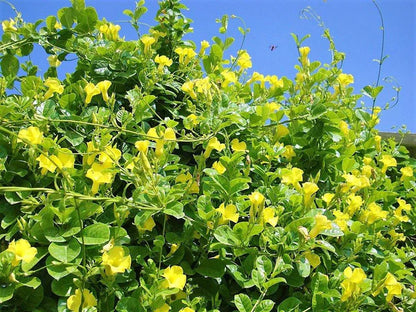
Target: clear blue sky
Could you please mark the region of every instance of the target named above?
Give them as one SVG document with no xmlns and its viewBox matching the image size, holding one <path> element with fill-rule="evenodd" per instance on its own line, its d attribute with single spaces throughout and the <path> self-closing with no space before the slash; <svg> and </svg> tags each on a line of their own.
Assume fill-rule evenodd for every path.
<svg viewBox="0 0 416 312">
<path fill-rule="evenodd" d="M 311 59 L 326 62 L 330 60 L 327 41 L 322 38 L 322 30 L 314 20 L 300 18 L 301 11 L 309 5 L 330 30 L 334 38 L 338 50 L 345 52 L 347 57 L 343 68 L 344 72 L 353 74 L 355 78 L 354 86 L 357 93 L 366 85 L 376 83 L 378 64 L 372 60 L 380 57 L 381 40 L 380 19 L 377 11 L 371 0 L 284 0 L 183 0 L 190 10 L 185 15 L 194 20 L 193 26 L 194 32 L 186 37 L 198 43 L 202 40 L 210 40 L 213 36 L 218 35 L 218 25 L 215 20 L 225 14 L 234 14 L 243 18 L 246 24 L 251 30 L 246 39 L 244 47 L 252 57 L 254 70 L 264 74 L 272 74 L 293 78 L 295 71 L 294 66 L 297 62 L 297 53 L 295 44 L 289 33 L 295 33 L 301 36 L 311 33 L 311 38 L 304 43 L 311 47 Z M 416 0 L 378 0 L 383 13 L 385 25 L 385 54 L 389 56 L 382 69 L 382 78 L 393 77 L 401 88 L 399 104 L 387 111 L 383 111 L 380 124 L 378 128 L 383 131 L 397 131 L 404 123 L 411 132 L 416 133 L 416 21 Z M 104 17 L 108 20 L 123 26 L 120 34 L 128 39 L 136 39 L 135 32 L 127 22 L 127 17 L 122 14 L 123 9 L 134 9 L 135 0 L 86 0 L 87 4 L 96 8 L 100 18 Z M 70 5 L 70 1 L 60 0 L 8 0 L 22 12 L 24 20 L 34 21 L 56 13 L 59 8 Z M 147 0 L 146 5 L 149 10 L 143 18 L 141 22 L 153 25 L 153 20 L 158 7 L 156 0 Z M 377 104 L 383 107 L 395 94 L 391 84 L 383 82 L 385 89 Z M 230 35 L 236 37 L 235 50 L 239 47 L 241 38 L 236 28 L 242 24 L 233 19 L 230 23 Z M 0 20 L 13 16 L 12 10 L 4 3 L 0 1 Z M 31 58 L 34 62 L 39 64 L 44 72 L 47 67 L 46 58 L 40 55 L 39 60 Z M 142 25 L 142 33 L 147 32 L 148 26 Z M 270 45 L 278 45 L 277 49 L 270 51 Z M 57 69 L 62 75 L 65 67 L 61 67 Z M 370 101 L 363 98 L 369 106 Z"/>
</svg>

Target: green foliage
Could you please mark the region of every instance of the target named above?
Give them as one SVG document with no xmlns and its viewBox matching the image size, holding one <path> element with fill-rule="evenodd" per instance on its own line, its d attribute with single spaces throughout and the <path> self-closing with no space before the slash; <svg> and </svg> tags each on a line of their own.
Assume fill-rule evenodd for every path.
<svg viewBox="0 0 416 312">
<path fill-rule="evenodd" d="M 120 26 L 99 18 L 94 8 L 85 6 L 84 0 L 72 0 L 72 6 L 33 24 L 24 22 L 20 17 L 2 23 L 0 95 L 0 311 L 238 311 L 242 312 L 295 311 L 411 311 L 416 304 L 415 279 L 416 255 L 415 162 L 403 146 L 393 141 L 383 142 L 375 129 L 380 109 L 356 106 L 360 96 L 352 89 L 353 76 L 342 72 L 343 53 L 337 51 L 327 29 L 324 36 L 329 40 L 333 58 L 328 65 L 310 59 L 306 39 L 293 36 L 300 55 L 295 79 L 247 72 L 252 66 L 249 54 L 243 50 L 226 60 L 227 50 L 235 40 L 227 35 L 231 15 L 218 19 L 220 36 L 197 45 L 181 38 L 191 30 L 190 21 L 181 13 L 186 7 L 177 0 L 161 1 L 156 18 L 157 24 L 144 35 L 139 20 L 146 11 L 143 0 L 138 2 L 134 11 L 124 10 L 140 38 L 135 41 L 126 41 L 119 36 Z M 50 67 L 41 78 L 37 73 L 37 66 L 20 58 L 31 53 L 34 45 L 42 47 L 48 56 Z M 56 78 L 59 65 L 76 55 L 77 67 L 62 80 Z M 383 87 L 366 86 L 363 94 L 376 99 Z M 13 88 L 20 90 L 16 95 L 5 91 Z M 242 37 L 250 31 L 240 26 Z"/>
</svg>

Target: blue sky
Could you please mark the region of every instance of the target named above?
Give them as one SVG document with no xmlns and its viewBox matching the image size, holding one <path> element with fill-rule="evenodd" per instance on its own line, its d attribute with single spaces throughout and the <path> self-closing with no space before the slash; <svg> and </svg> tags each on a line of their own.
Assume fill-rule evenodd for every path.
<svg viewBox="0 0 416 312">
<path fill-rule="evenodd" d="M 184 15 L 194 20 L 193 26 L 194 32 L 186 37 L 198 43 L 202 40 L 209 40 L 218 34 L 218 25 L 215 20 L 225 14 L 234 14 L 242 18 L 251 30 L 245 41 L 244 47 L 252 57 L 254 70 L 264 74 L 271 74 L 293 78 L 296 72 L 294 66 L 297 62 L 297 53 L 295 44 L 290 33 L 295 33 L 300 37 L 308 34 L 312 35 L 304 44 L 311 47 L 310 59 L 325 62 L 330 60 L 327 41 L 322 36 L 322 30 L 314 19 L 301 18 L 302 10 L 310 6 L 330 30 L 338 50 L 345 52 L 347 57 L 344 63 L 343 71 L 354 75 L 356 92 L 360 92 L 363 87 L 376 82 L 378 65 L 373 59 L 379 59 L 381 44 L 380 18 L 372 0 L 284 0 L 182 0 L 189 9 Z M 396 106 L 382 113 L 381 121 L 378 128 L 383 131 L 397 131 L 403 124 L 407 125 L 407 129 L 416 134 L 416 96 L 415 89 L 416 83 L 416 0 L 378 0 L 383 14 L 385 26 L 385 54 L 389 56 L 386 60 L 382 69 L 381 79 L 393 77 L 396 83 L 382 82 L 385 88 L 376 105 L 383 106 L 396 95 L 393 86 L 401 86 L 400 101 Z M 95 7 L 100 17 L 121 25 L 122 29 L 120 34 L 128 39 L 137 39 L 134 30 L 127 22 L 127 17 L 122 14 L 123 9 L 135 9 L 135 0 L 86 0 L 86 4 Z M 21 12 L 25 20 L 34 21 L 56 13 L 59 8 L 70 5 L 69 0 L 8 0 Z M 152 25 L 158 6 L 156 0 L 147 0 L 146 5 L 149 10 L 142 19 L 142 23 Z M 236 38 L 235 49 L 239 48 L 241 37 L 236 27 L 242 26 L 238 20 L 230 20 L 229 35 Z M 13 12 L 4 2 L 0 2 L 0 19 L 3 20 L 13 16 Z M 32 58 L 33 63 L 38 63 L 44 72 L 47 67 L 46 58 L 39 54 L 38 58 Z M 146 33 L 149 28 L 143 24 L 141 32 Z M 58 70 L 63 75 L 66 68 L 61 66 Z M 271 45 L 278 46 L 276 50 L 270 51 Z M 370 105 L 370 101 L 364 98 L 365 103 Z"/>
</svg>

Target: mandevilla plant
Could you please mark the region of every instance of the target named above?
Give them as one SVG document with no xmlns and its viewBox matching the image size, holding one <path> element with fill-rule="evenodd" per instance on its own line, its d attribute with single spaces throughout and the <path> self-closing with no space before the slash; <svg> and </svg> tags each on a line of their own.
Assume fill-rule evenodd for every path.
<svg viewBox="0 0 416 312">
<path fill-rule="evenodd" d="M 228 15 L 219 20 L 225 39 L 214 37 L 212 42 L 202 41 L 200 45 L 182 39 L 190 30 L 190 21 L 180 11 L 186 7 L 177 0 L 161 1 L 155 25 L 142 35 L 139 19 L 146 11 L 143 0 L 139 1 L 134 11 L 124 11 L 139 34 L 138 41 L 125 41 L 119 34 L 120 26 L 98 18 L 94 7 L 85 7 L 84 0 L 72 0 L 72 6 L 33 24 L 24 22 L 20 15 L 2 23 L 0 95 L 0 311 L 165 311 L 231 311 L 250 312 L 285 311 L 413 311 L 416 304 L 416 212 L 415 162 L 403 146 L 391 140 L 383 142 L 375 128 L 380 110 L 377 106 L 370 111 L 356 104 L 360 96 L 352 89 L 353 76 L 342 71 L 343 54 L 335 49 L 328 30 L 324 33 L 331 43 L 332 62 L 324 65 L 309 58 L 310 49 L 294 36 L 300 55 L 295 79 L 247 72 L 252 66 L 248 51 L 240 50 L 228 60 L 223 55 L 235 40 L 227 35 Z M 31 54 L 34 45 L 41 46 L 48 55 L 49 68 L 41 78 L 36 65 L 20 58 Z M 62 80 L 56 75 L 59 64 L 76 57 L 76 69 Z M 380 90 L 367 88 L 375 98 Z M 239 28 L 244 37 L 248 30 Z"/>
</svg>

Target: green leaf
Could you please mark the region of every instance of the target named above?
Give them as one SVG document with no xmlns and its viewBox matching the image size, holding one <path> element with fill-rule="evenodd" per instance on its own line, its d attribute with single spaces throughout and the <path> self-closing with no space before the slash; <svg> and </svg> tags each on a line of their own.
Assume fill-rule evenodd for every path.
<svg viewBox="0 0 416 312">
<path fill-rule="evenodd" d="M 166 208 L 163 211 L 165 214 L 173 216 L 178 219 L 183 218 L 184 216 L 183 208 L 183 204 L 177 201 L 175 201 L 167 204 Z"/>
<path fill-rule="evenodd" d="M 88 33 L 93 31 L 98 20 L 98 16 L 96 11 L 95 9 L 91 7 L 87 7 L 87 8 L 79 13 L 77 17 L 78 24 L 75 29 L 81 33 Z"/>
<path fill-rule="evenodd" d="M 272 300 L 268 299 L 266 300 L 262 300 L 258 305 L 255 310 L 255 312 L 268 312 L 272 310 L 274 306 L 274 302 Z"/>
<path fill-rule="evenodd" d="M 309 262 L 305 257 L 301 257 L 298 263 L 297 262 L 298 271 L 300 275 L 300 276 L 305 277 L 305 278 L 309 276 L 311 271 L 311 267 Z"/>
<path fill-rule="evenodd" d="M 106 243 L 110 238 L 110 230 L 108 225 L 101 223 L 96 223 L 94 224 L 89 226 L 84 229 L 83 232 L 85 245 L 96 245 Z M 79 236 L 77 241 L 82 242 L 82 240 Z"/>
<path fill-rule="evenodd" d="M 14 284 L 11 284 L 11 283 L 5 286 L 0 287 L 0 304 L 5 302 L 9 300 L 13 297 L 13 293 L 15 288 Z"/>
<path fill-rule="evenodd" d="M 373 272 L 374 277 L 374 281 L 378 281 L 376 282 L 383 280 L 388 272 L 389 268 L 388 263 L 385 261 L 381 262 L 383 263 L 377 264 L 374 268 L 374 274 Z"/>
<path fill-rule="evenodd" d="M 64 277 L 70 274 L 75 273 L 79 273 L 77 266 L 81 262 L 81 258 L 76 259 L 75 264 L 73 265 L 69 265 L 61 263 L 60 264 L 51 256 L 49 256 L 46 260 L 47 270 L 50 276 L 57 280 L 59 280 Z"/>
<path fill-rule="evenodd" d="M 74 22 L 74 13 L 75 13 L 73 8 L 67 7 L 68 8 L 63 8 L 59 10 L 57 14 L 60 21 L 63 26 L 67 28 L 71 28 Z"/>
<path fill-rule="evenodd" d="M 59 243 L 52 243 L 49 245 L 48 250 L 51 256 L 52 256 L 56 259 L 61 261 L 65 263 L 69 263 L 79 255 L 81 251 L 81 246 L 76 239 L 73 238 L 68 242 L 57 244 Z"/>
<path fill-rule="evenodd" d="M 262 290 L 264 285 L 263 284 L 265 283 L 266 277 L 263 273 L 257 270 L 255 268 L 252 272 L 251 276 L 254 283 L 257 287 L 258 289 Z"/>
<path fill-rule="evenodd" d="M 59 98 L 59 103 L 61 107 L 65 109 L 69 108 L 71 104 L 75 101 L 76 97 L 76 94 L 72 93 L 69 93 L 64 95 Z M 36 78 L 38 78 L 37 76 Z"/>
<path fill-rule="evenodd" d="M 238 294 L 234 296 L 234 303 L 237 308 L 239 312 L 250 312 L 252 309 L 252 304 L 250 298 L 245 294 Z"/>
<path fill-rule="evenodd" d="M 9 76 L 13 77 L 17 75 L 19 68 L 19 62 L 17 58 L 13 55 L 11 54 L 8 54 L 4 55 L 1 61 L 1 67 L 2 75 L 5 76 Z"/>
<path fill-rule="evenodd" d="M 220 242 L 226 245 L 236 245 L 238 239 L 228 225 L 224 225 L 217 228 L 214 233 L 214 237 Z"/>
<path fill-rule="evenodd" d="M 195 270 L 198 273 L 206 277 L 219 278 L 223 276 L 225 272 L 225 262 L 219 259 L 204 259 L 200 264 Z"/>
<path fill-rule="evenodd" d="M 57 21 L 57 20 L 55 16 L 48 16 L 45 21 L 47 29 L 52 32 L 55 31 L 55 25 Z"/>
<path fill-rule="evenodd" d="M 271 260 L 265 256 L 261 256 L 256 259 L 256 267 L 263 275 L 267 276 L 271 274 L 273 267 Z"/>
<path fill-rule="evenodd" d="M 123 297 L 117 304 L 116 309 L 116 311 L 121 312 L 143 312 L 145 311 L 141 305 L 136 298 L 127 297 Z"/>
<path fill-rule="evenodd" d="M 51 288 L 53 293 L 59 296 L 64 297 L 71 295 L 76 287 L 73 280 L 75 276 L 67 276 L 59 280 L 53 280 L 52 283 Z"/>
<path fill-rule="evenodd" d="M 286 299 L 281 303 L 279 305 L 277 311 L 280 312 L 293 312 L 298 311 L 298 308 L 302 301 L 295 297 L 290 297 Z"/>
<path fill-rule="evenodd" d="M 85 7 L 85 0 L 71 0 L 72 6 L 74 9 L 78 11 L 82 11 Z"/>
<path fill-rule="evenodd" d="M 343 159 L 342 164 L 342 170 L 345 172 L 350 172 L 354 169 L 358 167 L 358 162 L 357 164 L 354 158 L 352 158 L 347 157 Z"/>
<path fill-rule="evenodd" d="M 84 140 L 84 136 L 79 133 L 73 131 L 68 130 L 66 133 L 65 137 L 69 143 L 73 146 L 77 146 L 81 144 Z"/>
<path fill-rule="evenodd" d="M 19 284 L 20 284 L 27 287 L 34 289 L 38 288 L 41 284 L 41 282 L 39 278 L 35 277 L 19 277 L 18 282 L 19 280 Z"/>
<path fill-rule="evenodd" d="M 43 84 L 42 79 L 36 76 L 29 76 L 24 78 L 23 77 L 21 84 L 21 88 L 23 95 L 24 95 L 28 97 L 33 97 L 43 88 Z"/>
</svg>

